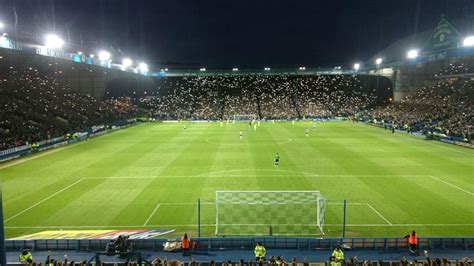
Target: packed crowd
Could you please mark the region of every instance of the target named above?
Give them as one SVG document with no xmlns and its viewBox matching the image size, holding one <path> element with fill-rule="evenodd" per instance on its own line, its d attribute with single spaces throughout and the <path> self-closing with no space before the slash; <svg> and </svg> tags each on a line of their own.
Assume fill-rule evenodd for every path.
<svg viewBox="0 0 474 266">
<path fill-rule="evenodd" d="M 73 91 L 68 87 L 56 81 L 54 77 L 43 75 L 36 69 L 30 68 L 26 70 L 10 69 L 9 73 L 3 73 L 0 82 L 0 150 L 61 136 L 98 125 L 102 125 L 112 123 L 117 120 L 133 116 L 134 108 L 130 102 L 113 100 L 105 102 L 99 101 L 88 95 L 81 94 Z"/>
<path fill-rule="evenodd" d="M 119 254 L 123 257 L 123 262 L 119 263 L 115 262 L 106 263 L 99 260 L 99 265 L 113 265 L 140 266 L 144 265 L 155 266 L 265 266 L 309 266 L 310 263 L 305 256 L 301 262 L 294 257 L 288 260 L 281 256 L 271 256 L 267 259 L 258 257 L 259 253 L 255 259 L 247 260 L 242 259 L 235 261 L 230 260 L 218 261 L 211 260 L 209 261 L 197 261 L 190 253 L 185 260 L 169 259 L 166 257 L 157 257 L 153 258 L 149 261 L 128 258 L 126 253 Z M 345 259 L 343 249 L 336 247 L 332 252 L 329 261 L 325 262 L 324 265 L 335 266 L 382 266 L 386 265 L 395 266 L 408 266 L 412 265 L 421 266 L 471 266 L 474 262 L 468 257 L 464 257 L 456 260 L 452 260 L 445 258 L 431 258 L 426 252 L 424 257 L 412 257 L 408 258 L 404 256 L 398 261 L 368 260 L 360 260 L 355 256 Z M 53 255 L 49 252 L 43 265 L 52 266 L 75 266 L 98 265 L 85 261 L 78 261 L 70 260 L 66 254 L 62 259 L 55 259 Z M 35 265 L 42 266 L 42 262 L 36 263 L 34 259 L 31 251 L 23 250 L 19 257 L 19 262 L 23 265 Z"/>
<path fill-rule="evenodd" d="M 453 136 L 472 138 L 474 122 L 474 80 L 461 76 L 440 79 L 439 83 L 434 86 L 424 88 L 400 101 L 383 106 L 387 101 L 388 97 L 379 94 L 380 89 L 364 85 L 359 76 L 349 75 L 332 75 L 298 76 L 276 75 L 172 77 L 157 79 L 154 88 L 140 95 L 125 95 L 119 98 L 110 98 L 104 101 L 71 90 L 68 86 L 61 84 L 52 76 L 48 76 L 33 68 L 23 70 L 9 69 L 0 80 L 0 150 L 61 136 L 98 125 L 110 124 L 117 120 L 146 115 L 161 119 L 202 119 L 207 120 L 232 119 L 239 116 L 252 117 L 260 119 L 287 119 L 317 117 L 353 116 L 358 115 L 361 119 L 383 121 L 403 130 L 409 127 L 411 131 L 433 132 L 434 131 Z M 442 72 L 446 75 L 463 71 L 470 71 L 471 66 L 464 62 L 460 67 L 454 61 Z"/>
<path fill-rule="evenodd" d="M 472 58 L 466 59 L 459 59 L 453 58 L 455 59 L 450 59 L 447 66 L 441 69 L 437 75 L 438 76 L 448 76 L 457 75 L 470 74 L 474 73 L 474 61 Z"/>
<path fill-rule="evenodd" d="M 311 77 L 278 75 L 278 76 L 189 77 L 179 78 L 165 78 L 158 81 L 156 92 L 138 99 L 137 105 L 149 110 L 156 116 L 163 119 L 221 119 L 232 118 L 238 115 L 254 116 L 261 119 L 286 119 L 291 118 L 325 116 L 323 117 L 352 115 L 356 112 L 376 104 L 382 99 L 377 98 L 375 89 L 364 88 L 357 76 L 339 75 L 320 75 Z"/>
<path fill-rule="evenodd" d="M 378 107 L 366 113 L 359 114 L 365 119 L 376 120 L 380 122 L 392 124 L 396 128 L 404 130 L 410 127 L 410 131 L 418 131 L 426 133 L 431 132 L 435 132 L 471 140 L 474 136 L 474 80 L 463 78 L 450 78 L 440 80 L 436 85 L 424 88 L 409 96 L 400 101 L 396 102 L 384 107 Z"/>
</svg>

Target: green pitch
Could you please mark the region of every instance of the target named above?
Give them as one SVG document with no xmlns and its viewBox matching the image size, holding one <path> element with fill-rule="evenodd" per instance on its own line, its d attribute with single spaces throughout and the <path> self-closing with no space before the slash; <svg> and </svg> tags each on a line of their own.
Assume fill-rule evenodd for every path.
<svg viewBox="0 0 474 266">
<path fill-rule="evenodd" d="M 474 236 L 474 151 L 457 146 L 424 140 L 403 134 L 393 134 L 371 126 L 341 122 L 318 123 L 316 129 L 305 135 L 305 129 L 311 127 L 310 122 L 290 123 L 262 123 L 258 129 L 249 131 L 247 123 L 226 124 L 212 123 L 187 123 L 186 131 L 181 123 L 143 124 L 76 144 L 27 157 L 0 165 L 0 177 L 3 187 L 4 216 L 7 238 L 47 230 L 74 229 L 176 229 L 177 235 L 186 232 L 192 236 L 197 236 L 198 197 L 202 200 L 201 211 L 202 235 L 214 236 L 216 219 L 215 196 L 217 191 L 251 190 L 280 191 L 318 190 L 327 200 L 325 216 L 325 231 L 328 236 L 341 236 L 343 200 L 347 199 L 347 236 L 401 236 L 414 229 L 422 236 Z M 225 226 L 234 228 L 231 233 L 250 234 L 268 234 L 268 222 L 272 223 L 274 234 L 315 235 L 318 231 L 314 214 L 297 206 L 270 206 L 266 208 L 235 205 L 226 212 Z M 280 153 L 281 163 L 276 167 L 273 160 L 276 152 Z M 243 139 L 238 138 L 240 129 L 244 134 Z"/>
</svg>

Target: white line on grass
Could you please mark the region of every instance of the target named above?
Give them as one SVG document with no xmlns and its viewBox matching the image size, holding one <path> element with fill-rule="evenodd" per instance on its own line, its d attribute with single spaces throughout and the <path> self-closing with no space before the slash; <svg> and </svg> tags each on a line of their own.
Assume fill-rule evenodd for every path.
<svg viewBox="0 0 474 266">
<path fill-rule="evenodd" d="M 399 134 L 395 134 L 398 136 L 403 136 L 407 137 L 407 139 L 418 142 L 423 142 L 423 144 L 427 144 L 440 148 L 445 149 L 456 152 L 461 153 L 467 155 L 473 155 L 471 154 L 457 149 L 451 148 L 444 145 L 454 145 L 452 144 L 444 143 L 440 141 L 435 143 L 433 143 L 428 140 L 424 140 L 412 135 L 406 134 L 405 135 Z M 381 132 L 381 128 L 374 127 L 369 125 L 365 125 L 366 127 L 377 131 L 380 132 Z M 464 148 L 459 146 L 458 146 L 460 148 Z"/>
<path fill-rule="evenodd" d="M 9 163 L 0 166 L 0 170 L 29 161 L 35 159 L 48 155 L 67 149 L 73 147 L 87 143 L 89 142 L 83 140 L 78 142 L 70 144 L 67 144 L 64 146 L 56 148 L 52 148 L 51 150 L 41 151 L 40 154 L 30 156 L 26 158 L 22 159 L 17 159 Z M 115 130 L 115 131 L 108 132 L 104 134 L 92 137 L 95 139 L 101 138 L 115 132 L 119 132 L 119 130 Z"/>
<path fill-rule="evenodd" d="M 438 181 L 452 187 L 457 189 L 468 194 L 472 196 L 474 196 L 474 193 L 464 189 L 460 187 L 443 180 L 437 177 L 429 175 L 429 177 Z"/>
<path fill-rule="evenodd" d="M 102 177 L 83 177 L 86 179 L 155 179 L 158 177 L 156 176 L 106 176 Z"/>
<path fill-rule="evenodd" d="M 391 225 L 393 224 L 378 211 L 374 208 L 371 204 L 367 203 L 367 206 L 371 209 L 380 217 L 387 223 L 389 224 L 387 225 Z"/>
<path fill-rule="evenodd" d="M 319 176 L 319 175 L 312 173 L 310 173 L 295 171 L 280 169 L 261 169 L 254 168 L 250 169 L 235 169 L 219 171 L 205 173 L 196 175 L 196 177 L 203 176 L 212 176 L 212 175 L 228 173 L 233 172 L 237 172 L 256 171 L 279 172 L 298 173 L 296 174 L 306 175 Z"/>
<path fill-rule="evenodd" d="M 347 205 L 367 205 L 367 203 L 363 203 L 351 202 L 347 202 Z M 344 203 L 342 202 L 327 202 L 328 205 L 344 205 Z M 333 199 L 332 201 L 334 201 Z"/>
<path fill-rule="evenodd" d="M 150 220 L 154 215 L 160 206 L 160 204 L 157 204 L 157 205 L 153 211 L 143 225 L 144 226 L 146 226 Z"/>
<path fill-rule="evenodd" d="M 8 218 L 4 221 L 6 223 L 11 220 L 30 210 L 35 207 L 48 200 L 54 197 L 68 189 L 83 181 L 85 179 L 83 178 L 58 191 L 51 195 L 36 203 L 32 205 L 20 212 Z"/>
<path fill-rule="evenodd" d="M 19 158 L 9 163 L 0 166 L 0 170 L 6 169 L 6 168 L 10 167 L 35 159 L 52 154 L 69 148 L 83 144 L 88 142 L 83 141 L 72 144 L 69 144 L 65 146 L 56 148 L 52 148 L 51 150 L 42 151 L 42 152 L 36 155 L 30 155 L 29 157 L 25 158 Z"/>
<path fill-rule="evenodd" d="M 172 227 L 197 227 L 197 224 L 163 224 L 159 225 L 93 225 L 82 225 L 76 226 L 72 225 L 60 226 L 62 225 L 48 226 L 6 226 L 5 229 L 85 229 L 118 228 L 149 228 Z M 391 224 L 393 225 L 385 224 L 346 224 L 346 226 L 355 227 L 421 227 L 470 227 L 474 226 L 474 224 Z M 220 226 L 267 226 L 270 224 L 220 224 Z M 298 226 L 312 226 L 317 227 L 317 224 L 295 224 Z M 342 226 L 342 224 L 325 224 L 325 226 L 338 227 Z M 215 224 L 201 224 L 202 227 L 215 227 Z M 288 224 L 271 224 L 274 226 L 288 226 Z"/>
</svg>

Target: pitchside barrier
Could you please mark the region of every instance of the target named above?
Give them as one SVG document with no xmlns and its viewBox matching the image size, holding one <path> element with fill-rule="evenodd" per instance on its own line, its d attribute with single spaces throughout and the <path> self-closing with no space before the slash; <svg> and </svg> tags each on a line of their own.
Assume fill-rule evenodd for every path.
<svg viewBox="0 0 474 266">
<path fill-rule="evenodd" d="M 89 137 L 95 137 L 127 127 L 128 127 L 137 123 L 136 119 L 131 119 L 127 120 L 116 121 L 114 125 L 107 127 L 104 125 L 98 126 L 94 126 L 88 129 L 83 132 L 74 132 L 71 136 L 75 134 L 77 136 L 74 138 L 72 137 L 67 139 L 63 136 L 37 142 L 36 144 L 38 145 L 37 151 L 41 151 L 56 148 L 78 142 L 83 140 Z M 32 144 L 27 144 L 25 145 L 5 150 L 0 150 L 0 162 L 2 162 L 18 158 L 19 157 L 28 155 L 32 153 Z"/>
<path fill-rule="evenodd" d="M 408 247 L 406 238 L 308 238 L 286 237 L 212 237 L 210 238 L 192 238 L 191 241 L 195 249 L 206 250 L 253 250 L 257 242 L 261 242 L 268 249 L 292 249 L 299 250 L 332 249 L 337 246 L 343 245 L 345 249 L 359 249 L 394 250 Z M 48 240 L 6 240 L 5 244 L 7 251 L 16 251 L 24 249 L 29 249 L 34 251 L 49 250 L 69 250 L 95 252 L 98 251 L 104 251 L 106 245 L 110 240 L 63 239 L 62 239 L 52 239 Z M 466 249 L 474 249 L 474 237 L 430 237 L 426 238 L 419 238 L 419 246 L 423 249 L 445 248 Z M 131 246 L 133 251 L 156 251 L 163 250 L 163 244 L 168 241 L 179 241 L 179 239 L 166 239 L 137 239 L 131 240 Z M 196 241 L 195 245 L 192 241 Z"/>
</svg>

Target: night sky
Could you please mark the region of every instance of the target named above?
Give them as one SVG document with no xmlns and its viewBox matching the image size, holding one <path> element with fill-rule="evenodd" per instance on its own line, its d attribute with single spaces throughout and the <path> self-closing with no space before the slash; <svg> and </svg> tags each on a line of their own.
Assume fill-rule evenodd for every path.
<svg viewBox="0 0 474 266">
<path fill-rule="evenodd" d="M 13 37 L 15 16 L 13 11 L 15 7 L 18 17 L 18 38 L 40 40 L 46 32 L 55 32 L 69 42 L 69 49 L 82 49 L 88 53 L 97 53 L 98 48 L 105 47 L 113 52 L 115 61 L 121 61 L 120 50 L 125 55 L 143 60 L 156 67 L 164 64 L 189 65 L 212 67 L 295 67 L 303 65 L 308 67 L 323 66 L 348 65 L 357 60 L 365 60 L 398 39 L 436 26 L 442 13 L 448 20 L 474 15 L 474 0 L 355 0 L 349 1 L 329 0 L 325 1 L 309 0 L 186 0 L 151 1 L 137 0 L 132 1 L 112 0 L 0 0 L 0 18 L 6 25 L 6 32 Z"/>
</svg>

